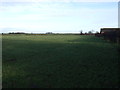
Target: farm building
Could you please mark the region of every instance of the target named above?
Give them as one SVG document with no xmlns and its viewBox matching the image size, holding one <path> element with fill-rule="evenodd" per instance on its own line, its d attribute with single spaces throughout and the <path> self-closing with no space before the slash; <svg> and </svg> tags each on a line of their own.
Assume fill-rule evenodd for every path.
<svg viewBox="0 0 120 90">
<path fill-rule="evenodd" d="M 104 33 L 114 31 L 118 31 L 120 28 L 101 28 L 101 29 L 100 33 Z"/>
<path fill-rule="evenodd" d="M 120 43 L 120 28 L 101 28 L 100 34 L 105 38 L 103 39 L 109 40 L 113 42 L 117 42 Z"/>
</svg>

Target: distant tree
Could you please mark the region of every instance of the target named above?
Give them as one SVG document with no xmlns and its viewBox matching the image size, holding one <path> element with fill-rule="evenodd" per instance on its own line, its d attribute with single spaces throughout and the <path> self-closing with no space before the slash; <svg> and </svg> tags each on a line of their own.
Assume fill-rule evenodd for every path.
<svg viewBox="0 0 120 90">
<path fill-rule="evenodd" d="M 46 34 L 52 34 L 52 32 L 46 32 Z"/>
<path fill-rule="evenodd" d="M 88 31 L 88 34 L 92 34 L 92 31 Z"/>
<path fill-rule="evenodd" d="M 83 35 L 83 31 L 81 29 L 80 34 L 81 35 Z"/>
<path fill-rule="evenodd" d="M 87 32 L 85 32 L 85 35 L 87 35 Z"/>
<path fill-rule="evenodd" d="M 9 32 L 9 34 L 14 34 L 14 32 Z"/>
<path fill-rule="evenodd" d="M 92 28 L 91 32 L 94 33 L 95 32 Z"/>
<path fill-rule="evenodd" d="M 87 32 L 89 33 L 87 34 L 92 34 L 96 31 L 93 30 L 91 30 Z"/>
<path fill-rule="evenodd" d="M 97 32 L 96 30 L 95 34 L 99 34 L 98 30 Z"/>
</svg>

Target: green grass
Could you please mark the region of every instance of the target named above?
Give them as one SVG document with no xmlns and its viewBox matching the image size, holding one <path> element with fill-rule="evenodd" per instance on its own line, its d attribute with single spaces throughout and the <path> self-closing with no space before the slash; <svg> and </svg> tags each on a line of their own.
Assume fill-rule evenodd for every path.
<svg viewBox="0 0 120 90">
<path fill-rule="evenodd" d="M 3 88 L 61 88 L 59 87 L 68 88 L 106 88 L 104 87 L 113 88 L 111 87 L 116 88 L 118 87 L 118 57 L 117 46 L 114 44 L 104 41 L 103 39 L 92 36 L 67 35 L 14 35 L 6 35 L 2 36 L 3 45 L 2 49 L 3 49 L 2 53 L 3 57 Z"/>
</svg>

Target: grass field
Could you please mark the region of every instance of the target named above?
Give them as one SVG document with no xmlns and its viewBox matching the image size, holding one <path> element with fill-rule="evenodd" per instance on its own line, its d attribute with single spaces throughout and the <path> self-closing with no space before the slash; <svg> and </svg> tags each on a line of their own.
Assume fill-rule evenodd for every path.
<svg viewBox="0 0 120 90">
<path fill-rule="evenodd" d="M 90 36 L 70 35 L 3 35 L 2 38 L 2 43 L 3 69 L 3 88 L 58 88 L 62 87 L 65 88 L 106 88 L 104 87 L 111 88 L 117 88 L 118 86 L 118 55 L 117 48 L 116 44 L 110 43 L 106 41 L 105 42 L 102 38 L 98 38 L 94 36 Z"/>
</svg>

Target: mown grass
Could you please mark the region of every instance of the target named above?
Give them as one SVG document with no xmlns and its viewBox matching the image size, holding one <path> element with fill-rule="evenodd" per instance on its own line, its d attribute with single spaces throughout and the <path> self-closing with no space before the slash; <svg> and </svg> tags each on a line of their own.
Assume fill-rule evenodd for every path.
<svg viewBox="0 0 120 90">
<path fill-rule="evenodd" d="M 68 35 L 34 35 L 6 35 L 2 36 L 3 45 L 2 49 L 3 61 L 3 88 L 61 88 L 59 87 L 68 88 L 106 88 L 104 87 L 111 88 L 117 88 L 118 86 L 118 54 L 116 45 L 105 41 L 100 38 L 97 38 L 93 36 Z"/>
</svg>

